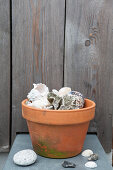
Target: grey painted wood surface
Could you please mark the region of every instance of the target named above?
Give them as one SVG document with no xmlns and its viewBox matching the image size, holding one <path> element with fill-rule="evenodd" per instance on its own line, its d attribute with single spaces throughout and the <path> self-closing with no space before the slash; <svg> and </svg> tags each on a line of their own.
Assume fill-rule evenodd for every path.
<svg viewBox="0 0 113 170">
<path fill-rule="evenodd" d="M 0 151 L 0 170 L 3 170 L 3 166 L 4 167 L 7 160 L 9 152 L 8 154 L 8 152 L 2 153 Z"/>
<path fill-rule="evenodd" d="M 66 159 L 55 159 L 45 158 L 38 155 L 38 158 L 35 164 L 31 165 L 32 166 L 24 167 L 18 166 L 13 163 L 13 157 L 15 153 L 23 149 L 32 149 L 32 146 L 31 141 L 29 135 L 17 135 L 16 139 L 9 154 L 8 159 L 3 170 L 9 170 L 10 167 L 10 170 L 24 170 L 22 169 L 29 170 L 52 170 L 58 170 L 58 169 L 62 170 L 64 169 L 61 165 L 64 160 L 66 160 L 74 162 L 76 164 L 76 168 L 74 169 L 82 170 L 86 169 L 87 170 L 90 168 L 85 168 L 85 166 L 84 166 L 87 161 L 87 158 L 81 156 L 81 154 L 75 157 Z M 98 166 L 96 169 L 97 170 L 108 170 L 106 169 L 112 170 L 112 168 L 108 161 L 104 151 L 96 135 L 87 135 L 84 145 L 83 150 L 88 149 L 88 148 L 93 150 L 93 151 L 99 155 L 99 160 L 96 162 Z M 73 168 L 67 168 L 70 170 Z"/>
<path fill-rule="evenodd" d="M 112 126 L 113 98 L 113 94 L 112 90 L 113 84 L 113 0 L 106 0 L 108 1 L 102 0 L 99 1 L 95 0 L 66 0 L 66 20 L 65 43 L 65 63 L 64 78 L 64 82 L 65 86 L 70 86 L 74 89 L 83 93 L 85 97 L 92 99 L 96 102 L 96 113 L 94 121 L 92 121 L 89 130 L 93 132 L 97 131 L 100 140 L 103 146 L 108 153 L 111 149 L 112 133 Z"/>
<path fill-rule="evenodd" d="M 10 14 L 9 7 L 9 0 L 0 0 L 0 152 L 3 151 L 7 151 L 9 147 L 9 131 L 10 113 L 10 22 L 9 18 Z"/>
<path fill-rule="evenodd" d="M 63 81 L 63 62 L 64 40 L 64 24 L 65 4 L 65 0 L 59 1 L 61 0 L 29 0 L 31 1 L 25 0 L 12 0 L 12 61 L 13 65 L 12 86 L 12 142 L 17 132 L 26 132 L 27 128 L 25 120 L 21 117 L 21 101 L 26 98 L 27 94 L 33 87 L 32 83 L 37 83 L 41 82 L 46 84 L 50 89 L 54 88 L 58 89 L 62 87 Z"/>
</svg>

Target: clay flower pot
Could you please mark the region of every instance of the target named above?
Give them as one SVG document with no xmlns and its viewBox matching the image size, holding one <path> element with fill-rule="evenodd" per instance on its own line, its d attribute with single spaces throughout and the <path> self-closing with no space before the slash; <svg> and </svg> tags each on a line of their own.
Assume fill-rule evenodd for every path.
<svg viewBox="0 0 113 170">
<path fill-rule="evenodd" d="M 95 109 L 95 103 L 89 99 L 85 99 L 85 106 L 83 109 L 71 110 L 49 110 L 39 109 L 28 106 L 25 104 L 26 100 L 25 99 L 22 103 L 22 113 L 23 117 L 27 120 L 27 123 L 34 150 L 36 153 L 42 156 L 53 158 L 66 158 L 75 156 L 81 152 L 84 142 L 85 138 L 88 128 L 90 120 L 94 119 Z"/>
</svg>

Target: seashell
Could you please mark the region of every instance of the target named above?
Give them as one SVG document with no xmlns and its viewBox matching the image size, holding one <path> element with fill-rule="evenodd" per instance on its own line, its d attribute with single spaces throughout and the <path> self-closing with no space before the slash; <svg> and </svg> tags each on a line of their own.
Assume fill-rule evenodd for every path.
<svg viewBox="0 0 113 170">
<path fill-rule="evenodd" d="M 62 97 L 62 103 L 59 109 L 60 110 L 66 110 L 79 109 L 78 105 L 76 105 L 76 103 L 77 97 L 74 95 L 69 94 Z"/>
<path fill-rule="evenodd" d="M 75 91 L 72 91 L 68 94 L 71 95 L 72 95 L 74 100 L 74 102 L 72 103 L 74 103 L 76 107 L 81 108 L 85 107 L 84 106 L 84 99 L 83 95 L 79 92 Z"/>
<path fill-rule="evenodd" d="M 68 94 L 80 96 L 83 97 L 83 96 L 80 92 L 76 91 L 72 91 Z"/>
<path fill-rule="evenodd" d="M 44 84 L 40 83 L 38 84 L 32 84 L 34 85 L 34 89 L 40 92 L 41 96 L 44 96 L 48 94 L 49 90 L 47 86 Z"/>
<path fill-rule="evenodd" d="M 64 87 L 60 89 L 58 93 L 59 96 L 62 97 L 65 95 L 69 94 L 71 92 L 71 88 L 68 87 Z"/>
<path fill-rule="evenodd" d="M 31 102 L 27 100 L 26 102 L 26 106 L 27 105 L 31 104 Z"/>
<path fill-rule="evenodd" d="M 90 155 L 91 156 L 87 159 L 90 161 L 94 161 L 98 160 L 98 154 L 94 154 Z"/>
<path fill-rule="evenodd" d="M 88 149 L 84 151 L 83 151 L 81 155 L 85 157 L 88 157 L 92 155 L 93 153 L 93 151 L 89 149 Z"/>
<path fill-rule="evenodd" d="M 70 107 L 71 106 L 67 106 L 61 105 L 58 110 L 71 110 Z"/>
<path fill-rule="evenodd" d="M 48 106 L 47 105 L 46 109 L 53 110 L 54 108 L 54 106 L 52 105 Z"/>
<path fill-rule="evenodd" d="M 36 100 L 31 103 L 29 103 L 26 105 L 33 107 L 34 107 L 42 109 L 46 109 L 47 106 L 50 106 L 50 104 L 48 100 L 47 101 L 47 97 L 40 97 L 40 98 Z"/>
<path fill-rule="evenodd" d="M 48 87 L 44 84 L 40 83 L 38 84 L 33 84 L 34 86 L 34 88 L 29 92 L 27 96 L 28 100 L 32 102 L 42 97 L 47 96 L 48 92 L 49 94 L 49 90 Z"/>
<path fill-rule="evenodd" d="M 59 109 L 60 110 L 70 110 L 75 108 L 72 103 L 73 103 L 73 101 L 72 96 L 68 95 L 66 95 L 62 97 L 62 103 Z"/>
<path fill-rule="evenodd" d="M 49 92 L 47 96 L 48 101 L 52 104 L 50 105 L 53 105 L 54 109 L 56 110 L 60 107 L 62 99 L 62 98 L 55 94 L 56 93 L 50 92 Z"/>
<path fill-rule="evenodd" d="M 58 95 L 59 92 L 55 89 L 53 89 L 52 92 L 57 95 Z"/>
<path fill-rule="evenodd" d="M 95 162 L 91 161 L 88 162 L 84 165 L 89 168 L 96 168 L 97 166 L 97 164 Z"/>
<path fill-rule="evenodd" d="M 40 98 L 40 94 L 39 91 L 38 91 L 34 89 L 32 89 L 28 94 L 27 96 L 28 100 L 32 102 L 38 99 L 39 96 Z"/>
</svg>

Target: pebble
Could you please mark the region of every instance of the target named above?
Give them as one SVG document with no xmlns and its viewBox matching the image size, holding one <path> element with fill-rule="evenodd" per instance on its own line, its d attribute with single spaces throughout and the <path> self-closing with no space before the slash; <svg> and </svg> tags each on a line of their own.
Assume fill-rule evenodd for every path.
<svg viewBox="0 0 113 170">
<path fill-rule="evenodd" d="M 22 150 L 16 153 L 13 158 L 14 163 L 18 165 L 25 166 L 33 164 L 36 160 L 37 159 L 37 155 L 33 150 L 27 149 L 26 150 Z"/>
<path fill-rule="evenodd" d="M 84 151 L 83 151 L 81 155 L 85 157 L 90 157 L 93 153 L 93 151 L 89 149 L 88 149 Z"/>
<path fill-rule="evenodd" d="M 63 167 L 66 168 L 75 168 L 77 166 L 73 163 L 68 161 L 64 161 L 62 164 Z"/>
<path fill-rule="evenodd" d="M 96 163 L 92 161 L 88 161 L 85 165 L 85 167 L 92 168 L 90 169 L 95 168 L 97 167 L 97 164 Z"/>
</svg>

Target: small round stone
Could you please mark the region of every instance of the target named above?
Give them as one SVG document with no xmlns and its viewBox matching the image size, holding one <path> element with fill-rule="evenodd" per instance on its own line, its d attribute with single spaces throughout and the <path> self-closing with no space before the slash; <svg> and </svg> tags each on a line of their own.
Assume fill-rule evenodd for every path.
<svg viewBox="0 0 113 170">
<path fill-rule="evenodd" d="M 22 150 L 16 153 L 13 158 L 14 163 L 18 165 L 25 166 L 33 164 L 36 160 L 37 159 L 37 155 L 33 150 L 27 149 L 26 150 Z"/>
</svg>

